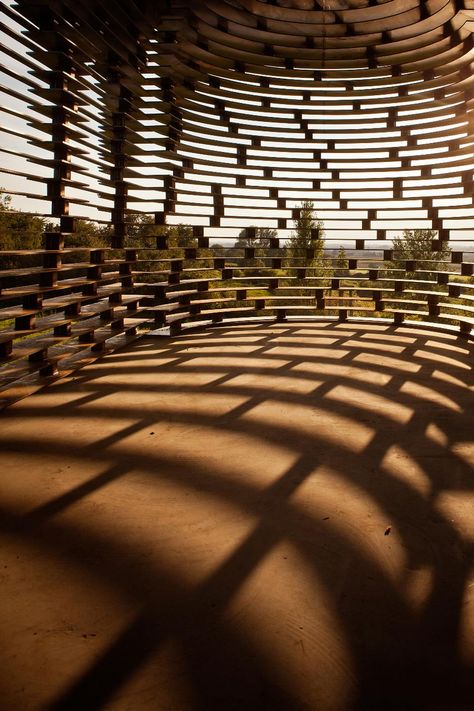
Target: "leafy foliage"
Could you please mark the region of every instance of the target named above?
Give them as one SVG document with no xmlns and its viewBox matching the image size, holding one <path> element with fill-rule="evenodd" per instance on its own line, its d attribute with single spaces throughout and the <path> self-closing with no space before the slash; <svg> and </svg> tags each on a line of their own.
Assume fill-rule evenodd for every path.
<svg viewBox="0 0 474 711">
<path fill-rule="evenodd" d="M 450 261 L 451 248 L 443 242 L 440 250 L 433 250 L 433 241 L 437 239 L 437 234 L 436 230 L 420 229 L 413 230 L 404 230 L 402 237 L 397 237 L 393 239 L 393 255 L 392 264 L 395 268 L 404 269 L 406 261 L 429 262 L 429 264 L 421 264 L 419 268 L 436 271 L 442 271 L 447 268 L 443 262 Z"/>
<path fill-rule="evenodd" d="M 314 208 L 314 203 L 310 200 L 306 200 L 301 203 L 298 217 L 294 220 L 295 230 L 290 238 L 288 247 L 293 256 L 304 258 L 306 249 L 311 248 L 315 249 L 321 255 L 324 245 L 324 227 L 322 222 L 315 217 Z M 317 236 L 314 235 L 314 230 L 318 230 Z"/>
<path fill-rule="evenodd" d="M 259 227 L 251 226 L 241 231 L 230 255 L 235 257 L 239 256 L 242 250 L 248 248 L 253 248 L 256 250 L 264 250 L 265 256 L 272 256 L 271 245 L 271 240 L 277 237 L 277 230 L 267 227 Z M 257 252 L 254 257 L 245 257 L 240 263 L 246 267 L 253 267 L 253 275 L 258 275 L 264 266 L 264 261 L 259 256 Z"/>
<path fill-rule="evenodd" d="M 45 219 L 12 210 L 12 199 L 10 195 L 4 194 L 0 196 L 0 251 L 38 250 L 42 248 L 43 237 L 43 233 L 45 229 Z M 14 268 L 17 266 L 18 258 L 14 255 L 2 255 L 0 264 L 3 269 Z M 22 266 L 29 266 L 32 260 L 28 260 L 28 263 L 23 262 Z"/>
<path fill-rule="evenodd" d="M 179 224 L 168 229 L 168 249 L 176 249 L 191 248 L 196 246 L 196 239 L 194 238 L 192 229 L 189 225 Z"/>
<path fill-rule="evenodd" d="M 295 229 L 291 236 L 287 245 L 287 253 L 291 260 L 302 266 L 309 267 L 321 272 L 323 265 L 324 241 L 324 225 L 316 216 L 314 210 L 314 203 L 310 200 L 306 200 L 301 203 L 298 217 L 294 221 Z"/>
<path fill-rule="evenodd" d="M 341 246 L 338 251 L 336 258 L 336 266 L 337 270 L 344 270 L 348 268 L 349 264 L 347 257 L 345 249 Z M 336 277 L 338 274 L 336 271 Z"/>
<path fill-rule="evenodd" d="M 40 218 L 33 217 L 14 212 L 7 214 L 3 213 L 0 217 L 0 249 L 5 250 L 23 250 L 40 249 L 42 246 L 42 236 L 44 229 L 44 224 Z"/>
</svg>

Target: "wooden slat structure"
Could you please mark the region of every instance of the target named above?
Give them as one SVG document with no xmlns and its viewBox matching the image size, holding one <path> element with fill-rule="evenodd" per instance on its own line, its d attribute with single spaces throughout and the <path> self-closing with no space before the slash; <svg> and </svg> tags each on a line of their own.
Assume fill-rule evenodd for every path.
<svg viewBox="0 0 474 711">
<path fill-rule="evenodd" d="M 473 110 L 474 4 L 469 0 L 120 0 L 101 2 L 89 0 L 5 0 L 0 3 L 2 26 L 2 102 L 0 186 L 26 209 L 51 220 L 41 249 L 3 250 L 2 265 L 14 256 L 17 265 L 0 273 L 0 343 L 2 395 L 6 402 L 151 328 L 166 327 L 178 332 L 184 325 L 251 316 L 297 317 L 321 315 L 339 318 L 391 318 L 396 323 L 413 320 L 456 329 L 468 337 L 474 326 L 473 168 L 474 160 Z M 285 246 L 305 199 L 314 201 L 318 218 L 324 223 L 326 256 L 320 264 L 292 255 Z M 451 247 L 444 260 L 410 259 L 393 267 L 392 238 L 405 229 L 434 229 L 433 251 Z M 108 226 L 108 246 L 78 247 L 73 238 L 81 217 Z M 190 225 L 193 235 L 180 247 L 170 237 L 174 225 Z M 332 248 L 344 243 L 348 262 L 338 266 Z M 153 218 L 144 236 L 136 236 L 136 226 L 145 214 Z M 267 242 L 256 240 L 258 227 L 276 230 Z M 246 229 L 240 249 L 233 248 L 237 234 Z"/>
</svg>

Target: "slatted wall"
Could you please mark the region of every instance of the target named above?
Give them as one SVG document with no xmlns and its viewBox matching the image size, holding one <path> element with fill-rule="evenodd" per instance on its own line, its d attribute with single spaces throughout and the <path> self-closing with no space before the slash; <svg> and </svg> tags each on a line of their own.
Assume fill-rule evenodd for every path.
<svg viewBox="0 0 474 711">
<path fill-rule="evenodd" d="M 474 326 L 472 76 L 474 12 L 467 1 L 360 2 L 351 0 L 228 0 L 148 2 L 20 1 L 2 3 L 2 102 L 0 187 L 12 198 L 7 217 L 19 213 L 16 234 L 21 234 L 21 217 L 33 212 L 46 222 L 41 246 L 3 250 L 0 280 L 0 376 L 5 402 L 26 393 L 36 386 L 154 328 L 169 328 L 173 334 L 186 325 L 252 316 L 286 319 L 290 317 L 385 318 L 395 322 L 420 321 L 470 334 Z M 313 247 L 299 255 L 287 247 L 303 201 L 313 200 L 318 221 L 313 228 L 314 245 L 324 236 L 324 254 L 316 261 Z M 433 257 L 393 263 L 393 239 L 405 229 L 433 229 Z M 77 234 L 84 219 L 97 225 L 104 237 L 99 245 L 78 246 Z M 185 242 L 176 242 L 177 225 L 189 226 Z M 345 261 L 335 259 L 339 245 L 345 246 Z M 261 229 L 273 230 L 265 240 L 259 239 Z"/>
</svg>

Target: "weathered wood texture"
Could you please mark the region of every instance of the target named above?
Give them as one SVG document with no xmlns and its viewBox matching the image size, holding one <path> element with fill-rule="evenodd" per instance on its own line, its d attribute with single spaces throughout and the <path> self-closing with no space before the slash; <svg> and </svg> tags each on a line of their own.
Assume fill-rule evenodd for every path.
<svg viewBox="0 0 474 711">
<path fill-rule="evenodd" d="M 187 323 L 253 315 L 289 316 L 386 317 L 398 322 L 414 319 L 452 327 L 469 336 L 474 324 L 473 206 L 472 63 L 474 10 L 467 0 L 368 2 L 341 0 L 263 2 L 259 0 L 172 0 L 165 2 L 18 1 L 14 8 L 1 4 L 4 41 L 2 90 L 6 96 L 1 186 L 9 193 L 43 205 L 55 221 L 35 256 L 37 266 L 5 270 L 0 274 L 2 383 L 8 400 L 136 335 L 138 327 L 169 326 L 175 332 Z M 303 200 L 313 200 L 326 229 L 326 249 L 344 243 L 349 261 L 340 265 L 329 251 L 324 264 L 309 265 L 284 248 Z M 443 263 L 412 259 L 392 267 L 392 237 L 404 229 L 435 229 L 434 249 L 450 244 L 451 252 Z M 108 247 L 82 249 L 68 247 L 80 216 L 110 225 Z M 168 241 L 167 230 L 177 224 L 192 225 L 193 238 L 181 247 Z M 137 215 L 154 215 L 145 239 L 134 238 Z M 256 227 L 274 228 L 277 236 L 264 244 L 254 240 Z M 240 250 L 231 249 L 240 229 L 248 230 Z M 210 251 L 217 240 L 223 248 Z"/>
</svg>

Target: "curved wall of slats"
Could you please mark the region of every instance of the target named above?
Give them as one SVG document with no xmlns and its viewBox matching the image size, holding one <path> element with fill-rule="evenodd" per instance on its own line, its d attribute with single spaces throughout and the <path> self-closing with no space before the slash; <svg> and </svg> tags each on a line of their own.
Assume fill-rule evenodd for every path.
<svg viewBox="0 0 474 711">
<path fill-rule="evenodd" d="M 153 326 L 179 329 L 185 324 L 252 315 L 285 318 L 292 316 L 371 317 L 428 322 L 469 334 L 474 324 L 473 195 L 474 140 L 472 136 L 474 7 L 468 1 L 372 0 L 171 0 L 167 2 L 20 1 L 2 3 L 2 186 L 20 209 L 50 216 L 52 223 L 35 254 L 16 248 L 16 256 L 28 258 L 27 267 L 3 270 L 0 283 L 2 386 L 19 395 L 40 379 L 65 371 Z M 325 231 L 325 258 L 316 267 L 288 252 L 287 244 L 303 200 L 312 200 Z M 433 251 L 451 248 L 442 261 L 409 259 L 393 268 L 392 239 L 406 229 L 434 229 Z M 74 234 L 81 216 L 109 227 L 108 246 L 77 249 Z M 192 235 L 184 245 L 173 242 L 173 225 L 191 225 Z M 263 246 L 253 240 L 256 227 L 273 228 L 277 234 Z M 153 217 L 144 237 L 136 234 L 137 214 Z M 342 265 L 335 258 L 339 245 L 345 248 L 347 259 Z M 233 245 L 243 229 L 247 236 L 238 250 Z"/>
</svg>

